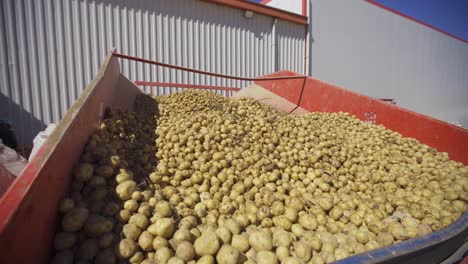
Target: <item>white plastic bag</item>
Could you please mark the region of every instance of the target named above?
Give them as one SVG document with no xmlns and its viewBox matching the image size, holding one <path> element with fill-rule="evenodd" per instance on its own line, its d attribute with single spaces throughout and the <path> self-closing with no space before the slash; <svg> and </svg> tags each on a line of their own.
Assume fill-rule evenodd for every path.
<svg viewBox="0 0 468 264">
<path fill-rule="evenodd" d="M 0 164 L 1 164 L 12 174 L 16 177 L 19 175 L 28 162 L 28 161 L 19 154 L 14 150 L 12 149 L 0 142 Z"/>
<path fill-rule="evenodd" d="M 14 150 L 3 144 L 2 144 L 0 140 L 0 197 L 4 193 L 15 179 L 22 171 L 29 161 L 25 159 Z"/>
<path fill-rule="evenodd" d="M 45 130 L 40 132 L 36 136 L 33 141 L 33 147 L 30 154 L 29 158 L 30 162 L 34 157 L 37 152 L 46 140 L 50 135 L 55 128 L 56 126 L 56 124 L 52 123 L 53 124 L 49 124 Z"/>
</svg>

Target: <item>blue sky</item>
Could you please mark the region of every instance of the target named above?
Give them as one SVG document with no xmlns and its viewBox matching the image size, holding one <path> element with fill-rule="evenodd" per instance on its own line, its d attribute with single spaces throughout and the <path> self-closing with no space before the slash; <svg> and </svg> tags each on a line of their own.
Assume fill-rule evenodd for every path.
<svg viewBox="0 0 468 264">
<path fill-rule="evenodd" d="M 468 0 L 374 0 L 377 2 L 399 12 L 419 20 L 432 26 L 468 41 Z"/>
<path fill-rule="evenodd" d="M 387 7 L 421 21 L 434 27 L 468 41 L 468 0 L 376 0 L 374 1 Z M 250 0 L 254 2 L 259 2 L 262 0 Z"/>
</svg>

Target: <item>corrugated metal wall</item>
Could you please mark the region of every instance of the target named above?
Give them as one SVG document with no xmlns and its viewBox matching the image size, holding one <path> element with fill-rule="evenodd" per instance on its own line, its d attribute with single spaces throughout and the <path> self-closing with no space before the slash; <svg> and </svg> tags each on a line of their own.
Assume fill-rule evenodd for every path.
<svg viewBox="0 0 468 264">
<path fill-rule="evenodd" d="M 306 74 L 305 71 L 305 55 L 306 42 L 304 41 L 304 37 L 306 33 L 305 28 L 298 25 L 294 23 L 286 21 L 278 21 L 278 35 L 277 33 L 278 42 L 277 53 L 278 51 L 277 59 L 278 57 L 277 68 L 279 70 L 292 70 L 297 72 Z"/>
<path fill-rule="evenodd" d="M 121 53 L 212 72 L 247 77 L 254 77 L 283 69 L 304 72 L 304 53 L 305 37 L 304 26 L 279 20 L 273 35 L 274 18 L 257 14 L 251 19 L 244 18 L 242 10 L 215 5 L 197 0 L 135 0 L 115 1 L 97 0 L 93 1 L 77 0 L 1 0 L 0 5 L 0 86 L 1 91 L 0 119 L 11 120 L 22 143 L 27 143 L 47 124 L 58 121 L 97 72 L 101 62 L 108 50 L 114 47 Z M 121 64 L 124 74 L 132 80 L 156 81 L 243 87 L 248 83 L 203 76 L 124 60 Z M 169 88 L 155 88 L 169 93 Z"/>
<path fill-rule="evenodd" d="M 377 98 L 395 98 L 397 105 L 449 122 L 458 122 L 468 129 L 468 44 L 418 23 L 363 1 L 340 1 L 312 0 L 312 27 L 311 40 L 312 76 Z"/>
</svg>

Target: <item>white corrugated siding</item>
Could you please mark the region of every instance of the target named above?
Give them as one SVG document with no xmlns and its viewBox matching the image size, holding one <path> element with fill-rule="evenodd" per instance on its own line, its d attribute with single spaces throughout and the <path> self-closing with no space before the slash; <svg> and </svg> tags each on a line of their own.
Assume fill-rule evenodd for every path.
<svg viewBox="0 0 468 264">
<path fill-rule="evenodd" d="M 277 48 L 278 55 L 277 70 L 291 70 L 299 73 L 306 74 L 305 69 L 305 52 L 306 44 L 304 40 L 304 37 L 306 33 L 304 27 L 300 27 L 296 24 L 291 22 L 279 20 L 278 23 L 277 40 L 278 38 L 278 50 Z"/>
<path fill-rule="evenodd" d="M 251 19 L 245 19 L 242 10 L 220 6 L 196 0 L 164 0 L 114 1 L 98 0 L 94 1 L 76 0 L 1 0 L 0 5 L 0 82 L 1 88 L 0 119 L 11 120 L 22 143 L 28 143 L 47 123 L 58 122 L 77 97 L 95 75 L 107 51 L 114 47 L 121 53 L 212 72 L 247 77 L 253 77 L 273 72 L 278 68 L 304 72 L 304 26 L 282 21 L 278 22 L 276 39 L 278 51 L 274 52 L 273 18 L 257 14 Z M 124 60 L 121 64 L 123 73 L 132 80 L 154 81 L 244 87 L 246 82 L 228 80 L 167 69 Z M 164 93 L 173 90 L 169 88 L 152 88 Z"/>
</svg>

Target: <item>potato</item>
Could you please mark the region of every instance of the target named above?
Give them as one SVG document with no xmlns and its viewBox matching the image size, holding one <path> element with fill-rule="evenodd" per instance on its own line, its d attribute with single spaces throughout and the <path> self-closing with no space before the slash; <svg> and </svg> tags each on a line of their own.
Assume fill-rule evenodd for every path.
<svg viewBox="0 0 468 264">
<path fill-rule="evenodd" d="M 239 251 L 233 248 L 229 245 L 225 244 L 219 250 L 219 251 L 216 256 L 217 263 L 233 264 L 237 264 L 239 256 L 240 255 Z"/>
<path fill-rule="evenodd" d="M 67 213 L 68 212 L 75 207 L 75 203 L 73 199 L 69 198 L 65 198 L 61 200 L 59 207 L 59 212 L 63 213 Z"/>
<path fill-rule="evenodd" d="M 291 232 L 297 237 L 299 237 L 303 235 L 305 231 L 301 225 L 299 224 L 293 224 L 291 227 Z"/>
<path fill-rule="evenodd" d="M 379 248 L 379 246 L 378 242 L 374 241 L 375 240 L 370 240 L 367 244 L 366 242 L 366 246 L 365 244 L 367 250 L 372 250 L 378 248 Z"/>
<path fill-rule="evenodd" d="M 182 241 L 177 247 L 176 254 L 176 256 L 186 262 L 190 261 L 190 260 L 194 259 L 195 255 L 195 251 L 193 246 L 190 242 L 186 241 Z"/>
<path fill-rule="evenodd" d="M 281 262 L 283 264 L 303 264 L 305 263 L 301 260 L 297 258 L 293 257 L 288 257 Z"/>
<path fill-rule="evenodd" d="M 334 207 L 334 208 L 330 210 L 329 215 L 332 219 L 336 220 L 340 219 L 343 215 L 343 210 L 339 207 Z"/>
<path fill-rule="evenodd" d="M 299 241 L 294 243 L 294 253 L 296 257 L 304 261 L 304 262 L 308 262 L 311 259 L 312 255 L 312 249 L 310 245 L 302 241 Z"/>
<path fill-rule="evenodd" d="M 337 248 L 334 253 L 334 256 L 336 260 L 344 259 L 345 258 L 349 256 L 349 254 L 348 250 L 340 248 Z"/>
<path fill-rule="evenodd" d="M 220 245 L 219 240 L 216 234 L 213 230 L 207 230 L 203 231 L 200 237 L 196 239 L 194 244 L 195 252 L 196 252 L 198 256 L 213 255 L 215 255 L 217 251 L 218 252 Z"/>
<path fill-rule="evenodd" d="M 273 218 L 273 222 L 276 227 L 278 227 L 282 228 L 286 230 L 291 230 L 292 226 L 292 224 L 288 218 L 285 217 L 287 216 L 281 215 Z M 270 218 L 267 218 L 263 220 L 270 220 Z"/>
<path fill-rule="evenodd" d="M 153 260 L 155 256 L 155 252 L 150 252 L 146 253 L 146 255 L 148 259 L 152 259 Z"/>
<path fill-rule="evenodd" d="M 410 237 L 404 226 L 401 224 L 396 222 L 389 225 L 389 233 L 391 233 L 396 240 L 404 240 L 409 238 Z"/>
<path fill-rule="evenodd" d="M 335 250 L 337 246 L 332 243 L 331 241 L 327 240 L 328 241 L 323 241 L 322 243 L 321 252 L 329 252 L 334 253 Z"/>
<path fill-rule="evenodd" d="M 362 244 L 366 244 L 369 240 L 369 236 L 368 232 L 359 230 L 357 230 L 355 234 L 355 237 L 358 242 Z"/>
<path fill-rule="evenodd" d="M 322 209 L 326 211 L 330 211 L 328 210 L 332 209 L 334 203 L 333 202 L 334 200 L 332 196 L 327 194 L 325 194 L 321 196 L 319 200 L 319 204 Z"/>
<path fill-rule="evenodd" d="M 173 235 L 173 242 L 176 248 L 181 243 L 179 242 L 186 241 L 192 242 L 194 241 L 194 237 L 187 228 L 184 227 L 177 230 Z"/>
<path fill-rule="evenodd" d="M 282 246 L 289 247 L 291 244 L 293 240 L 291 233 L 281 229 L 275 229 L 273 232 L 272 237 L 273 235 L 273 240 L 272 242 L 274 247 Z"/>
<path fill-rule="evenodd" d="M 135 253 L 129 260 L 130 263 L 141 263 L 145 258 L 144 254 L 140 251 L 139 251 Z"/>
<path fill-rule="evenodd" d="M 74 246 L 76 241 L 77 241 L 77 237 L 75 233 L 62 232 L 55 234 L 54 243 L 54 248 L 57 250 L 63 250 L 71 248 Z"/>
<path fill-rule="evenodd" d="M 167 264 L 184 264 L 185 262 L 181 259 L 175 256 L 171 258 L 167 261 Z"/>
<path fill-rule="evenodd" d="M 284 215 L 291 223 L 295 223 L 296 222 L 298 217 L 298 213 L 296 209 L 291 207 L 287 207 L 285 210 Z"/>
<path fill-rule="evenodd" d="M 384 232 L 377 235 L 376 240 L 379 244 L 379 245 L 384 246 L 388 246 L 393 244 L 394 242 L 394 238 L 392 234 L 385 232 Z"/>
<path fill-rule="evenodd" d="M 122 223 L 127 223 L 132 215 L 130 211 L 125 209 L 124 210 L 120 210 L 119 215 L 118 213 L 117 219 Z"/>
<path fill-rule="evenodd" d="M 96 239 L 86 239 L 78 246 L 76 258 L 82 260 L 92 260 L 97 254 L 99 250 L 98 243 Z"/>
<path fill-rule="evenodd" d="M 174 224 L 172 219 L 170 218 L 161 218 L 156 221 L 156 223 L 148 227 L 148 231 L 153 235 L 162 237 L 167 239 L 171 237 L 174 231 Z"/>
<path fill-rule="evenodd" d="M 301 240 L 312 247 L 312 249 L 318 252 L 321 250 L 322 242 L 318 236 L 313 232 L 311 231 L 304 232 Z"/>
<path fill-rule="evenodd" d="M 257 254 L 257 263 L 260 264 L 276 264 L 278 263 L 278 259 L 274 252 L 268 251 L 262 250 L 264 251 L 259 251 Z"/>
<path fill-rule="evenodd" d="M 210 199 L 206 201 L 206 205 L 208 210 L 214 210 L 218 208 L 219 206 L 219 201 L 212 199 Z"/>
<path fill-rule="evenodd" d="M 148 227 L 149 223 L 148 219 L 145 215 L 138 213 L 131 216 L 128 222 L 130 224 L 134 224 L 141 229 L 144 230 Z"/>
<path fill-rule="evenodd" d="M 416 229 L 417 234 L 418 236 L 422 236 L 428 234 L 432 232 L 432 230 L 428 225 L 424 224 L 419 224 Z"/>
<path fill-rule="evenodd" d="M 116 175 L 116 180 L 117 184 L 120 184 L 126 181 L 134 179 L 133 178 L 133 173 L 129 171 L 123 170 L 121 169 L 119 174 Z"/>
<path fill-rule="evenodd" d="M 193 228 L 197 226 L 198 222 L 197 218 L 196 218 L 193 216 L 187 216 L 183 218 L 182 218 L 179 223 L 178 227 L 181 228 L 185 227 L 189 229 Z"/>
<path fill-rule="evenodd" d="M 289 251 L 287 247 L 283 246 L 278 246 L 276 249 L 276 255 L 278 259 L 280 262 L 284 260 L 288 257 L 289 257 Z"/>
<path fill-rule="evenodd" d="M 92 164 L 88 163 L 79 163 L 74 169 L 73 173 L 76 180 L 84 182 L 88 181 L 93 175 L 94 170 L 94 166 Z"/>
<path fill-rule="evenodd" d="M 146 259 L 144 260 L 139 264 L 157 264 L 160 263 L 155 260 L 151 259 L 150 259 Z M 167 262 L 163 262 L 161 263 L 165 263 Z"/>
<path fill-rule="evenodd" d="M 334 252 L 321 252 L 321 254 L 326 263 L 333 262 L 336 260 L 334 254 Z"/>
<path fill-rule="evenodd" d="M 101 235 L 98 241 L 98 244 L 101 249 L 111 247 L 111 246 L 116 240 L 116 238 L 114 234 L 110 232 L 108 233 L 104 233 L 106 234 Z"/>
<path fill-rule="evenodd" d="M 95 169 L 95 174 L 106 178 L 112 177 L 114 171 L 112 166 L 106 165 L 101 165 Z"/>
<path fill-rule="evenodd" d="M 149 252 L 148 251 L 153 251 L 153 244 L 154 236 L 150 233 L 147 231 L 143 231 L 139 237 L 138 240 L 138 244 L 142 250 Z"/>
<path fill-rule="evenodd" d="M 236 249 L 240 252 L 244 253 L 248 251 L 250 247 L 249 240 L 249 235 L 245 232 L 241 234 L 237 234 L 232 237 L 231 246 Z"/>
<path fill-rule="evenodd" d="M 328 222 L 325 227 L 327 231 L 333 234 L 336 234 L 340 232 L 341 230 L 340 224 L 339 223 L 341 222 Z"/>
<path fill-rule="evenodd" d="M 225 222 L 224 226 L 230 230 L 232 234 L 239 234 L 242 230 L 242 228 L 240 224 L 234 219 L 229 219 Z"/>
<path fill-rule="evenodd" d="M 214 258 L 214 257 L 210 255 L 207 255 L 202 257 L 195 263 L 200 264 L 213 264 L 215 263 Z"/>
<path fill-rule="evenodd" d="M 120 164 L 121 160 L 119 156 L 111 156 L 109 160 L 109 162 L 113 168 L 117 168 Z"/>
<path fill-rule="evenodd" d="M 362 223 L 362 217 L 358 214 L 355 213 L 350 216 L 350 220 L 355 226 L 359 227 Z"/>
<path fill-rule="evenodd" d="M 106 204 L 103 210 L 103 214 L 106 216 L 112 216 L 118 213 L 120 209 L 120 207 L 117 203 L 113 202 L 111 202 Z"/>
<path fill-rule="evenodd" d="M 299 223 L 304 229 L 309 230 L 315 230 L 317 227 L 317 222 L 315 218 L 312 215 L 308 214 L 301 214 L 303 215 L 299 216 Z"/>
<path fill-rule="evenodd" d="M 87 235 L 93 237 L 99 236 L 105 233 L 112 231 L 114 225 L 113 221 L 109 219 L 99 215 L 90 215 L 87 220 L 85 224 L 84 229 Z"/>
<path fill-rule="evenodd" d="M 125 201 L 123 206 L 125 207 L 123 208 L 127 210 L 131 212 L 137 211 L 139 206 L 137 201 L 132 199 Z"/>
<path fill-rule="evenodd" d="M 313 264 L 325 264 L 325 261 L 322 256 L 318 254 L 314 254 L 310 262 Z"/>
<path fill-rule="evenodd" d="M 216 231 L 216 233 L 218 237 L 221 241 L 221 242 L 225 244 L 229 244 L 230 243 L 232 238 L 232 234 L 230 230 L 227 227 L 223 226 L 224 227 L 219 227 Z"/>
<path fill-rule="evenodd" d="M 155 251 L 159 250 L 161 248 L 166 247 L 170 246 L 169 245 L 168 241 L 164 238 L 160 237 L 156 236 L 158 237 L 155 237 L 152 244 Z"/>
<path fill-rule="evenodd" d="M 266 250 L 271 250 L 272 248 L 272 239 L 270 234 L 262 230 L 263 231 L 256 231 L 249 235 L 249 245 L 257 251 Z"/>
<path fill-rule="evenodd" d="M 137 250 L 138 247 L 136 243 L 132 240 L 126 238 L 121 240 L 116 250 L 117 256 L 123 259 L 128 259 L 134 255 Z"/>
<path fill-rule="evenodd" d="M 89 213 L 88 209 L 84 208 L 73 208 L 67 213 L 65 215 L 62 220 L 62 227 L 65 232 L 75 232 L 80 230 L 84 225 L 88 217 Z"/>
<path fill-rule="evenodd" d="M 282 215 L 284 213 L 285 209 L 283 203 L 279 201 L 276 201 L 272 203 L 271 210 L 272 215 L 277 216 Z"/>
<path fill-rule="evenodd" d="M 77 192 L 81 191 L 84 185 L 84 182 L 79 181 L 75 180 L 73 180 L 71 184 L 71 190 L 75 192 Z M 72 198 L 71 196 L 70 198 Z"/>
<path fill-rule="evenodd" d="M 97 264 L 115 264 L 117 261 L 115 254 L 113 249 L 109 248 L 99 251 L 95 258 L 94 263 Z"/>
<path fill-rule="evenodd" d="M 72 250 L 65 250 L 57 252 L 52 258 L 51 263 L 52 264 L 73 264 L 74 254 Z"/>
<path fill-rule="evenodd" d="M 250 221 L 248 217 L 244 214 L 237 214 L 233 216 L 233 220 L 234 219 L 240 224 L 241 230 L 242 230 L 247 227 L 250 223 Z"/>
<path fill-rule="evenodd" d="M 163 247 L 159 249 L 158 249 L 155 254 L 154 259 L 156 263 L 166 263 L 173 255 L 172 251 L 167 247 Z"/>
<path fill-rule="evenodd" d="M 89 201 L 92 202 L 101 202 L 106 197 L 108 193 L 108 189 L 104 186 L 97 186 L 99 187 L 95 187 L 93 191 L 89 194 Z M 95 203 L 91 203 L 90 206 L 93 206 L 94 204 Z"/>
<path fill-rule="evenodd" d="M 133 241 L 135 241 L 139 238 L 141 234 L 141 230 L 136 224 L 130 223 L 123 226 L 123 230 L 122 231 L 125 237 Z"/>
<path fill-rule="evenodd" d="M 155 210 L 158 213 L 163 217 L 168 217 L 172 215 L 172 209 L 170 203 L 166 201 L 160 201 L 156 203 Z"/>
<path fill-rule="evenodd" d="M 120 200 L 125 201 L 131 198 L 132 193 L 136 190 L 137 184 L 132 180 L 128 180 L 121 183 L 116 187 L 115 191 L 117 195 Z"/>
</svg>

